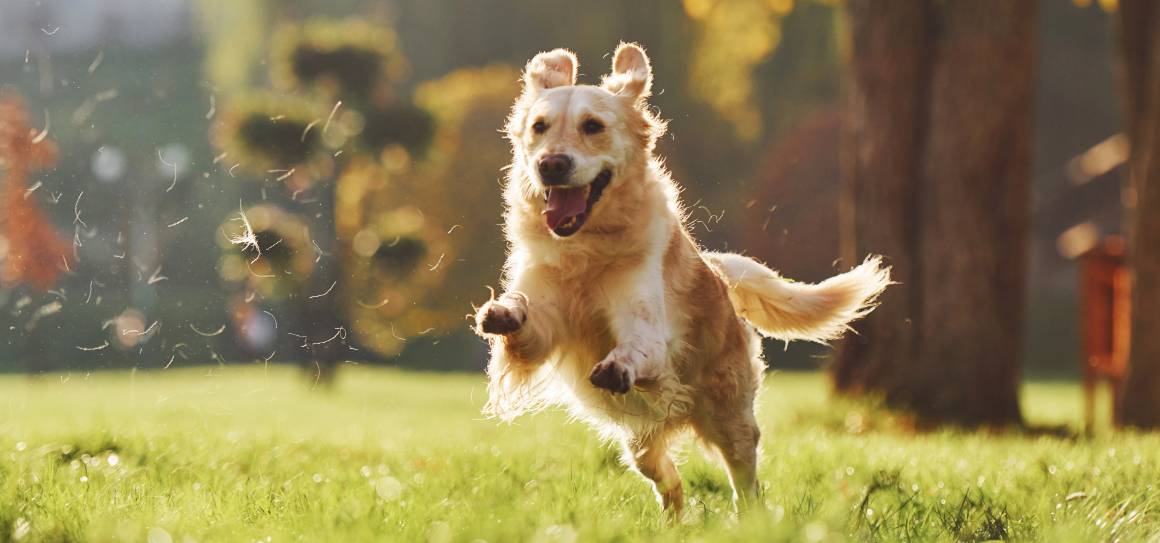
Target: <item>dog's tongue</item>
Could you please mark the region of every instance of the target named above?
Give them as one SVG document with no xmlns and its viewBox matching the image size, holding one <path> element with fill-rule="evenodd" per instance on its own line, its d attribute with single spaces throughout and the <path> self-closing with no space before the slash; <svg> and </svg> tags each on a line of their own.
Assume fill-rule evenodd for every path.
<svg viewBox="0 0 1160 543">
<path fill-rule="evenodd" d="M 545 215 L 547 224 L 551 229 L 555 229 L 569 218 L 579 215 L 586 210 L 586 190 L 582 188 L 569 189 L 553 188 L 549 189 Z"/>
</svg>

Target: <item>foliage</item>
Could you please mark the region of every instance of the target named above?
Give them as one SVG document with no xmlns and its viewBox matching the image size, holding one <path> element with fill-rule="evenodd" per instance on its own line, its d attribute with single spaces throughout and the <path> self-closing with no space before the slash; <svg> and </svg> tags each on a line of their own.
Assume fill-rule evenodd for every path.
<svg viewBox="0 0 1160 543">
<path fill-rule="evenodd" d="M 395 104 L 385 107 L 366 110 L 363 121 L 364 127 L 361 134 L 361 141 L 370 152 L 379 152 L 393 145 L 400 145 L 413 154 L 422 155 L 430 146 L 435 128 L 429 111 L 408 104 Z"/>
<path fill-rule="evenodd" d="M 756 97 L 755 71 L 759 65 L 767 60 L 779 46 L 782 38 L 782 22 L 795 9 L 795 0 L 683 0 L 687 16 L 696 23 L 696 41 L 693 49 L 688 83 L 694 95 L 709 104 L 718 114 L 731 123 L 740 139 L 750 141 L 756 140 L 762 131 L 762 117 Z M 830 7 L 838 4 L 838 0 L 813 0 Z"/>
<path fill-rule="evenodd" d="M 340 238 L 349 242 L 344 265 L 351 277 L 343 297 L 357 338 L 380 353 L 392 354 L 402 347 L 402 338 L 434 332 L 440 334 L 462 327 L 470 301 L 482 295 L 482 285 L 496 277 L 503 254 L 502 235 L 498 227 L 499 191 L 497 179 L 502 166 L 508 159 L 508 145 L 495 133 L 506 115 L 512 97 L 517 93 L 518 72 L 511 67 L 495 65 L 479 69 L 461 69 L 437 80 L 420 83 L 414 94 L 415 105 L 433 120 L 435 131 L 426 154 L 416 158 L 402 146 L 387 147 L 378 163 L 349 168 L 340 181 L 338 224 Z"/>
<path fill-rule="evenodd" d="M 32 171 L 50 168 L 56 161 L 56 146 L 46 139 L 48 127 L 39 133 L 30 127 L 23 101 L 15 95 L 0 96 L 0 172 L 3 176 L 0 180 L 0 201 L 3 205 L 0 215 L 0 286 L 7 289 L 20 284 L 28 284 L 43 291 L 53 284 L 61 272 L 66 270 L 73 259 L 69 246 L 56 231 L 43 211 L 30 196 L 37 190 L 35 186 L 29 186 L 29 175 Z"/>
<path fill-rule="evenodd" d="M 445 255 L 439 228 L 406 193 L 405 183 L 440 183 L 436 180 L 405 176 L 426 153 L 436 132 L 432 115 L 392 92 L 389 86 L 400 78 L 405 64 L 391 29 L 354 19 L 335 21 L 318 19 L 302 25 L 286 25 L 273 37 L 271 79 L 287 94 L 261 93 L 235 100 L 219 126 L 218 146 L 252 172 L 281 183 L 292 198 L 316 181 L 324 181 L 321 212 L 300 208 L 301 217 L 267 206 L 258 209 L 265 218 L 277 216 L 276 220 L 255 219 L 252 233 L 248 222 L 226 234 L 221 271 L 235 281 L 245 281 L 264 298 L 300 294 L 312 266 L 297 265 L 309 257 L 331 257 L 326 251 L 308 251 L 311 235 L 333 231 L 336 261 L 322 267 L 339 269 L 333 288 L 342 314 L 333 325 L 340 331 L 349 326 L 364 345 L 385 356 L 399 353 L 406 337 L 432 329 L 431 308 L 417 302 L 426 290 L 438 285 L 446 268 L 425 265 L 430 254 Z M 264 235 L 270 242 L 285 241 L 281 263 L 276 252 L 265 255 Z M 229 247 L 240 244 L 243 248 L 241 256 Z"/>
<path fill-rule="evenodd" d="M 342 373 L 332 395 L 310 394 L 287 368 L 258 366 L 142 373 L 0 378 L 0 395 L 9 400 L 9 416 L 0 421 L 0 537 L 24 535 L 26 540 L 143 540 L 150 536 L 206 541 L 227 540 L 571 541 L 682 540 L 713 541 L 832 541 L 851 540 L 978 541 L 992 539 L 1058 541 L 1143 540 L 1160 531 L 1160 495 L 1153 475 L 1160 466 L 1160 442 L 1155 435 L 1117 434 L 1085 439 L 1009 434 L 943 432 L 914 435 L 904 421 L 866 405 L 825 402 L 825 381 L 815 374 L 772 375 L 759 416 L 765 436 L 759 473 L 765 490 L 762 506 L 738 519 L 731 514 L 728 482 L 719 467 L 690 445 L 681 466 L 690 502 L 682 525 L 666 524 L 644 480 L 620 466 L 617 453 L 599 442 L 590 430 L 558 413 L 541 414 L 509 426 L 479 417 L 485 386 L 481 376 L 418 374 L 356 368 Z M 1078 422 L 1078 392 L 1075 385 L 1031 383 L 1027 391 L 1028 412 L 1041 420 Z M 71 409 L 59 409 L 60 397 L 68 397 Z"/>
<path fill-rule="evenodd" d="M 310 243 L 306 225 L 302 220 L 276 206 L 267 204 L 248 208 L 221 225 L 219 241 L 223 254 L 218 267 L 221 278 L 229 283 L 243 283 L 266 299 L 283 299 L 290 295 L 300 295 L 314 270 L 316 253 Z"/>
<path fill-rule="evenodd" d="M 265 44 L 268 2 L 261 0 L 242 2 L 234 0 L 197 0 L 194 4 L 197 17 L 200 23 L 199 30 L 206 35 L 203 69 L 204 77 L 216 90 L 228 93 L 242 91 L 248 86 L 254 66 L 258 64 L 266 54 Z"/>
<path fill-rule="evenodd" d="M 300 25 L 287 25 L 278 30 L 272 39 L 271 50 L 271 78 L 278 87 L 290 91 L 316 93 L 331 99 L 354 99 L 364 103 L 381 101 L 388 96 L 388 83 L 401 79 L 406 69 L 406 60 L 398 51 L 396 34 L 386 26 L 359 19 L 340 20 L 315 19 Z"/>
<path fill-rule="evenodd" d="M 419 85 L 415 92 L 415 102 L 436 118 L 441 125 L 458 128 L 442 133 L 445 138 L 461 138 L 463 126 L 478 109 L 492 110 L 499 108 L 506 111 L 518 90 L 517 84 L 519 72 L 510 66 L 498 64 L 494 64 L 482 68 L 457 70 L 437 80 L 425 82 Z"/>
<path fill-rule="evenodd" d="M 441 265 L 447 253 L 446 236 L 433 217 L 425 213 L 412 202 L 404 205 L 394 204 L 385 195 L 387 188 L 375 182 L 382 179 L 382 171 L 376 166 L 349 169 L 342 181 L 343 190 L 339 195 L 339 238 L 344 240 L 341 261 L 347 280 L 341 295 L 344 313 L 349 316 L 355 336 L 359 342 L 381 354 L 396 354 L 402 349 L 407 337 L 430 332 L 432 327 L 439 325 L 431 316 L 433 308 L 424 302 L 430 293 L 439 293 L 447 268 Z"/>
<path fill-rule="evenodd" d="M 1118 10 L 1119 6 L 1119 0 L 1098 0 L 1098 4 L 1100 8 L 1107 12 L 1114 12 Z M 1084 8 L 1090 7 L 1093 3 L 1092 0 L 1072 0 L 1077 7 Z"/>
<path fill-rule="evenodd" d="M 228 105 L 212 135 L 215 144 L 224 151 L 229 159 L 251 173 L 266 177 L 277 177 L 282 172 L 312 165 L 316 169 L 322 167 L 319 161 L 327 159 L 323 151 L 323 126 L 318 126 L 326 114 L 324 107 L 313 101 L 294 95 L 260 92 L 236 98 Z"/>
</svg>

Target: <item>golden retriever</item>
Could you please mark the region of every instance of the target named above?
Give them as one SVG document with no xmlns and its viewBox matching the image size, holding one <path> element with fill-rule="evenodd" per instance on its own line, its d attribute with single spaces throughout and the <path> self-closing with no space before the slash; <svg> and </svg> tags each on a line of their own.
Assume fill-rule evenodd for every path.
<svg viewBox="0 0 1160 543">
<path fill-rule="evenodd" d="M 757 496 L 756 468 L 759 433 L 753 406 L 765 370 L 758 333 L 785 340 L 827 341 L 838 337 L 851 321 L 869 312 L 879 294 L 891 281 L 876 257 L 817 285 L 791 282 L 744 255 L 704 252 L 690 236 L 676 186 L 652 150 L 666 127 L 646 105 L 653 79 L 649 59 L 638 44 L 621 44 L 615 52 L 611 70 L 599 86 L 577 85 L 577 58 L 563 48 L 537 55 L 525 66 L 522 95 L 516 100 L 505 129 L 514 151 L 504 190 L 506 235 L 510 248 L 503 279 L 505 293 L 481 306 L 476 316 L 476 331 L 490 341 L 489 398 L 484 411 L 506 420 L 549 405 L 562 405 L 623 446 L 625 461 L 652 482 L 663 508 L 679 512 L 683 501 L 682 481 L 669 451 L 675 437 L 689 429 L 720 454 L 729 473 L 735 503 Z"/>
</svg>

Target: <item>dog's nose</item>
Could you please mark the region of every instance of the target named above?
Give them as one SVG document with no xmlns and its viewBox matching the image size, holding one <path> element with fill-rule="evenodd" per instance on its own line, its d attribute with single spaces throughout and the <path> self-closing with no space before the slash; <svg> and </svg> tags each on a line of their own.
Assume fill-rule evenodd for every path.
<svg viewBox="0 0 1160 543">
<path fill-rule="evenodd" d="M 566 184 L 573 165 L 571 158 L 567 155 L 563 154 L 550 154 L 541 158 L 538 164 L 538 169 L 542 182 L 548 186 L 552 186 Z"/>
</svg>

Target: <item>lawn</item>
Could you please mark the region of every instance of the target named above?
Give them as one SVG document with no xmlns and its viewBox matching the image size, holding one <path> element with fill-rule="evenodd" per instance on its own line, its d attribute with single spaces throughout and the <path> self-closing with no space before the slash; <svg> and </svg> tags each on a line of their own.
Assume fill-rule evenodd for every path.
<svg viewBox="0 0 1160 543">
<path fill-rule="evenodd" d="M 906 420 L 863 405 L 829 401 L 822 375 L 776 373 L 769 377 L 760 412 L 765 438 L 760 470 L 765 504 L 738 517 L 732 514 L 726 477 L 692 442 L 682 455 L 689 505 L 681 523 L 666 522 L 644 481 L 619 466 L 616 454 L 583 426 L 550 412 L 505 425 L 479 416 L 485 386 L 481 375 L 412 373 L 360 367 L 345 368 L 332 392 L 309 391 L 295 371 L 284 367 L 216 366 L 157 372 L 0 376 L 0 541 L 122 540 L 151 542 L 377 540 L 432 541 L 764 541 L 917 540 L 1154 540 L 1160 536 L 1160 437 L 1103 433 L 1092 439 L 1007 433 L 913 433 Z M 1024 389 L 1025 411 L 1035 424 L 1076 424 L 1080 396 L 1074 383 L 1030 383 Z"/>
</svg>

